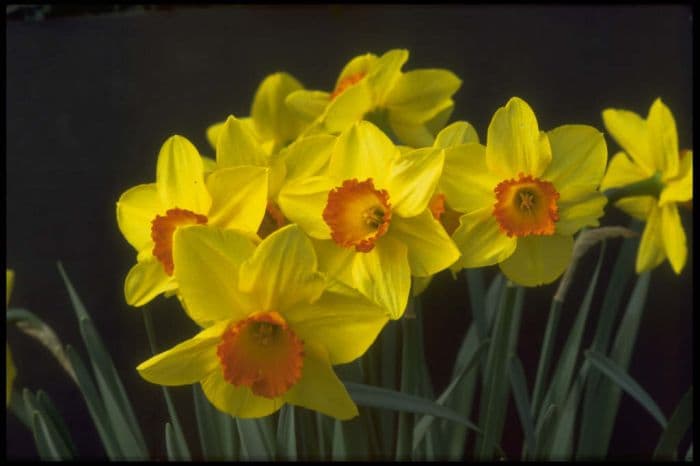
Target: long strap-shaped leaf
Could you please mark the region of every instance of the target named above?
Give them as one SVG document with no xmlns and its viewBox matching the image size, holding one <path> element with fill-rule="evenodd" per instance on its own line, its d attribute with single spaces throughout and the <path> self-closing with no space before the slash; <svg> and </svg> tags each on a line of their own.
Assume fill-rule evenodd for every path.
<svg viewBox="0 0 700 466">
<path fill-rule="evenodd" d="M 658 406 L 646 391 L 619 366 L 613 361 L 597 352 L 591 350 L 585 352 L 586 357 L 594 367 L 598 369 L 632 397 L 641 404 L 664 429 L 667 427 L 667 421 L 665 417 Z"/>
<path fill-rule="evenodd" d="M 653 456 L 653 460 L 667 460 L 676 461 L 678 456 L 678 446 L 686 432 L 693 422 L 693 388 L 692 385 L 682 398 L 671 417 L 666 428 L 663 432 L 655 449 Z"/>
<path fill-rule="evenodd" d="M 32 418 L 32 431 L 39 456 L 44 460 L 68 460 L 73 458 L 71 450 L 56 426 L 53 422 L 51 416 L 44 410 L 42 405 L 30 391 L 25 388 L 23 392 L 23 396 L 26 407 Z"/>
</svg>

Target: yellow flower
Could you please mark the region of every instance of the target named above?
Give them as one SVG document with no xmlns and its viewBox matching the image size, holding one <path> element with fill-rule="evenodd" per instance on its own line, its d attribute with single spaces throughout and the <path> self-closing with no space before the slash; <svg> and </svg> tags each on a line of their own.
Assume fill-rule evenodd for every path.
<svg viewBox="0 0 700 466">
<path fill-rule="evenodd" d="M 603 135 L 594 128 L 582 125 L 564 125 L 546 133 L 540 131 L 533 111 L 524 100 L 514 97 L 494 114 L 488 129 L 486 147 L 474 142 L 455 146 L 445 170 L 447 178 L 441 186 L 453 210 L 463 213 L 459 218 L 459 224 L 452 236 L 462 254 L 455 268 L 481 267 L 496 264 L 511 281 L 525 286 L 534 286 L 552 282 L 563 273 L 570 261 L 574 234 L 584 226 L 597 226 L 607 199 L 597 189 L 605 169 L 607 151 Z"/>
<path fill-rule="evenodd" d="M 163 145 L 158 156 L 155 183 L 138 185 L 124 192 L 116 204 L 117 219 L 120 230 L 129 243 L 138 251 L 137 264 L 130 269 L 125 281 L 125 295 L 127 303 L 134 306 L 142 306 L 162 292 L 172 292 L 177 289 L 177 283 L 173 275 L 174 265 L 172 254 L 173 234 L 180 226 L 194 224 L 206 224 L 221 228 L 235 228 L 253 233 L 258 229 L 264 213 L 267 193 L 267 169 L 252 166 L 218 169 L 207 176 L 205 184 L 203 162 L 195 147 L 183 136 L 171 136 Z"/>
<path fill-rule="evenodd" d="M 378 57 L 370 53 L 355 57 L 346 64 L 337 79 L 333 92 L 301 90 L 293 92 L 288 96 L 286 102 L 293 109 L 315 122 L 312 126 L 331 133 L 342 132 L 354 123 L 363 119 L 371 112 L 386 112 L 385 117 L 390 128 L 403 143 L 416 147 L 432 145 L 434 132 L 447 121 L 454 107 L 452 96 L 461 85 L 461 80 L 448 70 L 438 69 L 420 69 L 404 73 L 400 70 L 408 59 L 409 51 L 395 48 Z"/>
<path fill-rule="evenodd" d="M 606 128 L 625 152 L 618 152 L 612 159 L 601 185 L 602 190 L 619 187 L 656 177 L 660 191 L 658 197 L 650 195 L 626 197 L 614 204 L 632 216 L 646 222 L 638 251 L 635 268 L 638 274 L 658 266 L 667 258 L 676 274 L 680 274 L 686 262 L 687 256 L 686 239 L 676 204 L 692 200 L 692 150 L 679 151 L 675 121 L 669 109 L 658 97 L 651 106 L 646 121 L 635 113 L 626 110 L 606 109 L 602 114 Z"/>
<path fill-rule="evenodd" d="M 16 374 L 16 369 L 11 354 L 9 344 L 6 343 L 6 407 L 10 404 L 12 388 Z M 6 307 L 9 306 L 10 297 L 14 283 L 14 271 L 6 268 Z"/>
<path fill-rule="evenodd" d="M 304 119 L 299 117 L 285 105 L 285 98 L 293 92 L 304 88 L 291 74 L 279 72 L 267 76 L 260 84 L 256 91 L 249 117 L 239 119 L 253 135 L 268 155 L 275 152 L 297 137 L 306 126 Z M 206 133 L 208 139 L 213 148 L 218 148 L 218 138 L 226 122 L 224 121 L 210 126 Z"/>
<path fill-rule="evenodd" d="M 289 225 L 272 234 L 255 247 L 249 238 L 235 231 L 209 229 L 198 225 L 177 230 L 174 254 L 178 266 L 175 272 L 187 310 L 191 318 L 206 328 L 194 337 L 140 364 L 137 369 L 146 380 L 163 385 L 182 385 L 200 382 L 207 398 L 221 411 L 243 418 L 261 417 L 273 413 L 286 403 L 305 407 L 339 419 L 347 419 L 357 415 L 357 408 L 331 366 L 350 362 L 362 355 L 372 343 L 387 320 L 378 309 L 355 293 L 324 292 L 325 279 L 317 270 L 317 259 L 309 239 L 294 225 Z"/>
<path fill-rule="evenodd" d="M 286 217 L 300 226 L 314 239 L 322 269 L 338 280 L 356 289 L 386 310 L 392 319 L 401 317 L 407 303 L 411 276 L 429 276 L 451 265 L 459 256 L 458 250 L 427 208 L 442 168 L 444 156 L 442 149 L 426 148 L 408 151 L 402 154 L 386 135 L 370 123 L 363 121 L 353 125 L 339 136 L 333 148 L 325 175 L 304 177 L 285 184 L 278 195 L 279 204 Z"/>
</svg>

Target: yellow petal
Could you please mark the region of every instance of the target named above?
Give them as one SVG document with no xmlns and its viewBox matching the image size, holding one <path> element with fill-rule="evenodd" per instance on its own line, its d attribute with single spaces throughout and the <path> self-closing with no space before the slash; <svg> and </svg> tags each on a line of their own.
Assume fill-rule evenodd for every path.
<svg viewBox="0 0 700 466">
<path fill-rule="evenodd" d="M 540 177 L 551 161 L 551 151 L 546 134 L 540 133 L 534 112 L 526 102 L 519 98 L 513 96 L 504 107 L 499 108 L 494 115 L 488 127 L 486 150 L 486 161 L 489 171 L 504 179 L 512 178 L 521 173 L 535 177 Z"/>
<path fill-rule="evenodd" d="M 6 269 L 6 307 L 8 307 L 10 298 L 14 285 L 14 280 L 15 274 L 14 270 Z"/>
<path fill-rule="evenodd" d="M 340 281 L 349 286 L 353 286 L 352 265 L 355 253 L 354 249 L 341 247 L 332 239 L 324 240 L 311 239 L 318 259 L 319 270 L 324 273 L 329 277 Z"/>
<path fill-rule="evenodd" d="M 137 307 L 145 305 L 161 293 L 177 289 L 177 282 L 166 274 L 161 263 L 152 255 L 146 259 L 138 262 L 131 268 L 126 277 L 124 287 L 125 297 L 127 304 Z"/>
<path fill-rule="evenodd" d="M 350 397 L 345 387 L 335 374 L 328 358 L 327 351 L 320 345 L 309 342 L 304 347 L 305 354 L 301 378 L 283 397 L 285 401 L 291 404 L 304 407 L 341 420 L 346 420 L 358 416 L 358 409 Z"/>
<path fill-rule="evenodd" d="M 461 256 L 459 251 L 440 223 L 436 221 L 430 211 L 426 209 L 420 215 L 409 218 L 396 217 L 392 219 L 390 234 L 408 247 L 408 258 L 412 275 L 420 277 L 429 276 L 447 268 L 455 262 Z"/>
<path fill-rule="evenodd" d="M 462 255 L 458 262 L 460 268 L 468 268 L 481 267 L 496 264 L 508 258 L 515 251 L 517 240 L 513 237 L 509 237 L 501 231 L 496 219 L 493 215 L 493 205 L 483 207 L 460 217 L 460 225 L 451 236 Z"/>
<path fill-rule="evenodd" d="M 403 120 L 415 122 L 425 122 L 433 117 L 444 108 L 444 104 L 461 87 L 461 80 L 453 73 L 447 70 L 437 69 L 420 69 L 407 72 L 400 75 L 386 99 L 386 106 L 394 113 L 400 114 Z"/>
<path fill-rule="evenodd" d="M 469 122 L 463 121 L 457 121 L 442 129 L 435 138 L 434 147 L 439 147 L 445 149 L 451 147 L 469 143 L 479 143 L 478 135 L 475 129 Z"/>
<path fill-rule="evenodd" d="M 427 148 L 412 151 L 398 156 L 392 161 L 388 184 L 390 200 L 393 212 L 403 217 L 410 217 L 418 215 L 425 210 L 434 192 L 443 169 L 444 159 L 444 153 L 443 149 Z"/>
<path fill-rule="evenodd" d="M 374 62 L 370 71 L 366 78 L 373 94 L 374 100 L 377 106 L 384 106 L 385 101 L 389 92 L 391 92 L 396 82 L 401 77 L 401 69 L 409 57 L 409 52 L 404 49 L 394 49 L 385 53 Z"/>
<path fill-rule="evenodd" d="M 337 293 L 325 292 L 315 303 L 301 303 L 287 310 L 284 316 L 293 331 L 305 342 L 314 342 L 323 345 L 328 351 L 331 364 L 342 364 L 350 362 L 363 355 L 372 344 L 387 321 L 387 316 L 383 309 L 372 303 L 356 292 L 350 296 Z"/>
<path fill-rule="evenodd" d="M 281 397 L 271 399 L 255 395 L 249 387 L 243 386 L 235 386 L 224 379 L 221 367 L 211 372 L 201 382 L 202 390 L 207 398 L 218 410 L 233 416 L 241 418 L 257 418 L 267 416 L 279 410 L 284 403 L 283 398 Z"/>
<path fill-rule="evenodd" d="M 345 64 L 335 83 L 335 88 L 338 88 L 341 83 L 351 76 L 368 73 L 373 68 L 377 62 L 378 58 L 375 54 L 367 53 L 352 58 L 350 61 Z"/>
<path fill-rule="evenodd" d="M 184 137 L 175 135 L 166 140 L 161 149 L 158 158 L 156 172 L 156 186 L 164 206 L 189 210 L 200 214 L 208 212 L 211 200 L 204 184 L 204 169 L 202 159 L 194 145 Z"/>
<path fill-rule="evenodd" d="M 585 226 L 594 227 L 599 225 L 598 219 L 603 216 L 605 207 L 608 199 L 597 191 L 588 191 L 587 193 L 565 202 L 558 202 L 558 207 L 559 219 L 556 223 L 556 233 L 563 235 L 572 235 Z"/>
<path fill-rule="evenodd" d="M 477 143 L 468 143 L 451 147 L 445 150 L 445 162 L 442 175 L 439 182 L 439 190 L 445 195 L 447 203 L 451 208 L 461 212 L 468 213 L 486 206 L 493 206 L 496 201 L 494 189 L 502 180 L 490 173 L 486 165 L 485 147 Z"/>
<path fill-rule="evenodd" d="M 201 381 L 213 371 L 218 369 L 220 365 L 216 352 L 216 348 L 229 321 L 223 321 L 200 332 L 192 338 L 181 343 L 166 351 L 157 354 L 139 365 L 136 369 L 143 378 L 149 382 L 161 385 L 172 386 L 191 384 Z"/>
<path fill-rule="evenodd" d="M 400 114 L 392 113 L 390 110 L 388 114 L 389 125 L 399 142 L 411 146 L 411 148 L 424 147 L 429 147 L 433 145 L 434 141 L 434 136 L 425 123 L 416 123 L 401 119 Z"/>
<path fill-rule="evenodd" d="M 633 162 L 624 152 L 618 152 L 611 159 L 606 172 L 601 182 L 600 189 L 602 191 L 617 187 L 623 186 L 637 182 L 647 178 L 650 176 L 638 165 Z"/>
<path fill-rule="evenodd" d="M 692 151 L 686 151 L 684 155 L 680 158 L 679 164 L 678 176 L 667 180 L 663 189 L 658 204 L 663 205 L 670 202 L 684 202 L 692 199 L 693 179 Z"/>
<path fill-rule="evenodd" d="M 288 108 L 296 114 L 300 118 L 310 121 L 314 120 L 322 115 L 324 111 L 330 102 L 330 95 L 328 92 L 303 90 L 298 90 L 290 93 L 284 101 Z"/>
<path fill-rule="evenodd" d="M 602 114 L 603 119 L 606 129 L 620 146 L 639 166 L 644 174 L 644 178 L 651 176 L 656 169 L 649 144 L 647 122 L 634 112 L 624 110 L 610 109 L 605 109 Z"/>
<path fill-rule="evenodd" d="M 207 175 L 214 171 L 217 167 L 216 160 L 209 157 L 202 156 L 202 163 L 203 161 L 205 180 L 207 176 Z"/>
<path fill-rule="evenodd" d="M 217 142 L 216 153 L 217 164 L 221 167 L 231 167 L 243 165 L 268 166 L 268 156 L 253 130 L 247 124 L 233 116 L 229 116 L 224 124 Z"/>
<path fill-rule="evenodd" d="M 641 221 L 646 221 L 651 210 L 656 206 L 657 202 L 653 196 L 636 196 L 632 197 L 628 197 L 618 200 L 614 205 L 619 208 L 629 215 Z"/>
<path fill-rule="evenodd" d="M 212 204 L 208 216 L 208 224 L 227 229 L 238 229 L 252 232 L 256 232 L 264 215 L 267 202 L 268 169 L 262 167 L 248 166 L 241 166 L 218 169 L 207 178 L 206 184 L 212 198 Z"/>
<path fill-rule="evenodd" d="M 413 282 L 412 289 L 412 296 L 417 296 L 423 293 L 428 287 L 432 280 L 432 275 L 427 277 L 412 277 Z"/>
<path fill-rule="evenodd" d="M 332 133 L 344 131 L 354 123 L 361 121 L 366 113 L 374 107 L 371 90 L 366 80 L 362 80 L 356 84 L 351 86 L 331 100 L 326 109 L 324 120 L 325 127 L 327 131 Z"/>
<path fill-rule="evenodd" d="M 16 370 L 11 354 L 9 344 L 6 343 L 6 406 L 9 406 L 11 398 L 12 388 L 14 381 L 16 377 Z"/>
<path fill-rule="evenodd" d="M 259 86 L 255 94 L 251 110 L 251 116 L 255 125 L 257 132 L 264 140 L 275 140 L 278 146 L 294 138 L 300 133 L 304 125 L 302 121 L 298 119 L 295 113 L 286 107 L 285 100 L 290 93 L 304 88 L 293 76 L 283 72 L 279 72 L 267 76 Z"/>
<path fill-rule="evenodd" d="M 356 253 L 353 261 L 352 270 L 354 284 L 359 291 L 373 302 L 385 309 L 391 319 L 397 319 L 401 317 L 406 307 L 410 286 L 410 266 L 408 260 L 408 254 L 406 246 L 400 241 L 393 239 L 389 234 L 378 240 L 374 249 L 366 253 Z"/>
<path fill-rule="evenodd" d="M 295 304 L 301 302 L 312 302 L 320 296 L 324 286 L 324 279 L 317 270 L 317 261 L 314 249 L 309 239 L 296 224 L 292 224 L 273 232 L 258 245 L 253 255 L 240 266 L 239 286 L 242 291 L 251 295 L 257 304 L 258 310 L 274 310 L 281 313 Z"/>
<path fill-rule="evenodd" d="M 537 286 L 551 283 L 561 276 L 570 263 L 573 249 L 573 236 L 555 234 L 548 236 L 540 236 L 534 235 L 518 238 L 515 252 L 504 261 L 499 264 L 501 270 L 508 279 L 522 286 Z"/>
<path fill-rule="evenodd" d="M 560 202 L 565 202 L 575 195 L 574 187 L 592 192 L 597 190 L 605 170 L 607 159 L 607 149 L 603 134 L 591 126 L 581 125 L 565 125 L 557 128 L 547 133 L 550 142 L 553 158 L 541 178 L 553 183 L 560 196 Z"/>
<path fill-rule="evenodd" d="M 640 242 L 636 260 L 635 269 L 638 274 L 645 272 L 654 268 L 663 262 L 666 257 L 663 235 L 662 216 L 661 209 L 653 206 L 648 214 L 646 224 Z"/>
<path fill-rule="evenodd" d="M 368 122 L 363 121 L 353 125 L 338 137 L 330 162 L 328 174 L 338 180 L 356 179 L 360 182 L 372 177 L 375 186 L 379 189 L 385 188 L 385 182 L 391 160 L 399 153 L 397 148 L 385 134 L 374 125 Z"/>
<path fill-rule="evenodd" d="M 661 225 L 663 242 L 665 253 L 668 258 L 675 273 L 679 275 L 686 264 L 687 254 L 686 238 L 676 204 L 670 204 L 665 206 L 661 207 Z"/>
<path fill-rule="evenodd" d="M 151 236 L 151 223 L 157 214 L 161 214 L 166 210 L 162 203 L 155 184 L 154 183 L 135 186 L 121 195 L 116 205 L 117 221 L 120 231 L 131 245 L 138 251 L 145 249 L 152 249 L 153 243 Z"/>
<path fill-rule="evenodd" d="M 334 182 L 326 177 L 315 176 L 307 178 L 298 178 L 285 184 L 278 194 L 278 204 L 286 217 L 291 221 L 298 224 L 309 236 L 320 239 L 330 239 L 330 229 L 323 219 L 322 214 L 327 204 L 329 191 L 336 187 Z"/>
<path fill-rule="evenodd" d="M 236 320 L 246 317 L 250 312 L 258 310 L 248 297 L 239 291 L 237 286 L 240 264 L 253 254 L 254 246 L 252 241 L 240 232 L 203 226 L 192 226 L 177 229 L 174 234 L 173 243 L 174 274 L 180 286 L 180 293 L 187 304 L 185 309 L 189 316 L 201 326 L 206 326 L 215 321 L 232 319 Z"/>
<path fill-rule="evenodd" d="M 663 104 L 659 97 L 653 103 L 649 111 L 647 121 L 650 153 L 652 158 L 654 168 L 662 173 L 662 179 L 665 181 L 670 178 L 674 177 L 678 174 L 679 162 L 678 137 L 674 118 L 667 106 Z"/>
<path fill-rule="evenodd" d="M 207 140 L 213 149 L 216 150 L 219 135 L 220 135 L 226 121 L 222 121 L 209 126 L 206 130 L 206 134 Z"/>
<path fill-rule="evenodd" d="M 286 180 L 289 181 L 299 178 L 305 178 L 321 174 L 322 170 L 326 168 L 337 138 L 331 135 L 321 134 L 298 139 L 292 143 L 280 152 L 279 158 L 283 160 L 286 166 Z"/>
</svg>

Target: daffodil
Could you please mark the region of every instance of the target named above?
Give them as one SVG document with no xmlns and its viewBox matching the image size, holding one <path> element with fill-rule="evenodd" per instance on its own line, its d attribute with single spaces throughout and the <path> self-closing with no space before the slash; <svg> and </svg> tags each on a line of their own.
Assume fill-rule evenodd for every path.
<svg viewBox="0 0 700 466">
<path fill-rule="evenodd" d="M 416 147 L 431 146 L 436 130 L 447 121 L 454 107 L 452 96 L 461 85 L 461 80 L 448 70 L 438 69 L 421 69 L 404 72 L 400 71 L 409 56 L 409 51 L 402 49 L 393 49 L 379 57 L 370 53 L 354 57 L 345 65 L 337 79 L 333 92 L 301 90 L 290 93 L 285 102 L 300 114 L 315 121 L 310 127 L 333 133 L 342 132 L 354 123 L 372 116 L 374 120 L 384 121 L 401 142 Z"/>
<path fill-rule="evenodd" d="M 16 376 L 16 369 L 11 354 L 10 348 L 8 343 L 6 343 L 6 406 L 10 404 L 13 383 Z M 14 283 L 14 271 L 6 268 L 6 307 L 9 306 L 10 297 Z"/>
<path fill-rule="evenodd" d="M 182 225 L 205 224 L 220 228 L 235 228 L 255 234 L 264 215 L 267 193 L 267 169 L 253 166 L 220 168 L 208 175 L 205 183 L 203 162 L 197 150 L 185 137 L 175 135 L 169 138 L 163 145 L 158 156 L 155 183 L 138 185 L 121 194 L 116 206 L 117 219 L 120 230 L 129 243 L 138 251 L 137 262 L 130 270 L 125 281 L 125 295 L 127 303 L 134 306 L 143 306 L 160 293 L 176 291 L 178 285 L 173 274 L 175 267 L 172 255 L 173 233 Z"/>
<path fill-rule="evenodd" d="M 648 180 L 647 185 L 655 188 L 642 195 L 621 198 L 614 204 L 630 215 L 646 222 L 640 243 L 635 266 L 637 274 L 652 269 L 668 259 L 675 273 L 680 274 L 686 262 L 687 256 L 686 238 L 677 205 L 692 200 L 692 150 L 679 150 L 676 126 L 672 113 L 658 97 L 650 107 L 646 120 L 631 111 L 612 109 L 605 109 L 602 114 L 605 126 L 624 151 L 616 154 L 612 159 L 601 185 L 602 191 Z"/>
<path fill-rule="evenodd" d="M 427 208 L 442 169 L 444 155 L 442 149 L 424 148 L 403 153 L 373 124 L 363 121 L 354 124 L 339 136 L 332 150 L 325 174 L 300 178 L 284 185 L 278 196 L 279 204 L 286 217 L 299 225 L 314 239 L 322 269 L 341 282 L 356 289 L 386 310 L 392 319 L 401 317 L 407 303 L 411 276 L 428 276 L 448 267 L 460 256 L 458 250 Z"/>
<path fill-rule="evenodd" d="M 306 121 L 285 105 L 285 99 L 292 92 L 303 89 L 301 83 L 288 73 L 280 72 L 266 76 L 256 90 L 249 116 L 239 120 L 253 136 L 268 156 L 276 152 L 298 136 L 306 126 Z M 218 138 L 222 131 L 226 120 L 210 126 L 206 132 L 209 141 L 213 148 L 218 148 Z"/>
<path fill-rule="evenodd" d="M 455 146 L 448 169 L 451 182 L 441 185 L 453 210 L 464 213 L 459 217 L 459 224 L 452 236 L 462 253 L 456 268 L 479 267 L 497 264 L 506 277 L 519 285 L 532 286 L 550 283 L 559 277 L 570 263 L 574 234 L 584 226 L 597 226 L 607 199 L 597 190 L 605 169 L 607 150 L 603 135 L 593 127 L 581 125 L 565 125 L 548 132 L 540 132 L 534 112 L 525 101 L 515 97 L 495 112 L 488 128 L 486 146 L 474 142 Z"/>
<path fill-rule="evenodd" d="M 137 369 L 146 380 L 163 385 L 179 385 L 200 383 L 206 396 L 219 410 L 241 418 L 261 417 L 273 413 L 286 403 L 305 407 L 339 419 L 348 419 L 357 415 L 357 408 L 333 370 L 332 365 L 350 362 L 362 355 L 372 343 L 387 320 L 378 309 L 357 294 L 325 291 L 325 279 L 317 268 L 317 261 L 311 241 L 294 225 L 288 225 L 273 233 L 255 247 L 248 237 L 235 231 L 208 229 L 199 225 L 180 229 L 175 234 L 174 254 L 177 265 L 175 272 L 188 314 L 205 329 L 192 338 L 140 364 Z"/>
</svg>

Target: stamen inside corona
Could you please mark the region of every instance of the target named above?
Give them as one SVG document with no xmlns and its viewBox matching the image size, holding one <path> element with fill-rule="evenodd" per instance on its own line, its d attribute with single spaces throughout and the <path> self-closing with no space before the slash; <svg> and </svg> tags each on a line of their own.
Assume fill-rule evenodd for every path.
<svg viewBox="0 0 700 466">
<path fill-rule="evenodd" d="M 356 179 L 345 180 L 341 186 L 329 191 L 327 204 L 323 212 L 323 219 L 330 228 L 333 240 L 341 246 L 349 248 L 354 247 L 357 252 L 368 252 L 373 249 L 378 238 L 384 235 L 388 229 L 391 216 L 391 209 L 388 192 L 375 189 L 371 178 L 361 182 Z"/>
<path fill-rule="evenodd" d="M 268 199 L 265 214 L 258 230 L 258 235 L 262 240 L 272 233 L 288 223 L 288 221 L 276 203 Z"/>
<path fill-rule="evenodd" d="M 184 209 L 174 208 L 167 211 L 165 216 L 157 215 L 151 223 L 151 235 L 154 245 L 152 253 L 162 264 L 167 275 L 172 276 L 174 270 L 174 266 L 172 254 L 172 240 L 174 231 L 177 227 L 186 225 L 203 224 L 207 224 L 207 217 Z"/>
<path fill-rule="evenodd" d="M 222 336 L 222 339 L 217 348 L 217 354 L 222 367 L 224 379 L 235 386 L 248 386 L 255 395 L 268 398 L 274 398 L 282 395 L 301 379 L 304 353 L 303 343 L 287 325 L 283 317 L 274 311 L 256 313 L 249 317 L 229 326 Z"/>
<path fill-rule="evenodd" d="M 366 74 L 365 72 L 358 72 L 360 73 L 353 74 L 346 77 L 340 81 L 333 92 L 331 93 L 330 98 L 331 100 L 335 99 L 338 95 L 342 94 L 346 89 L 362 80 Z"/>
<path fill-rule="evenodd" d="M 494 207 L 493 214 L 496 218 L 502 231 L 510 237 L 514 236 L 543 235 L 552 235 L 555 231 L 555 223 L 559 220 L 557 200 L 559 199 L 559 194 L 552 183 L 528 176 L 524 176 L 521 172 L 518 180 L 512 179 L 503 181 L 496 186 L 495 191 L 497 201 Z"/>
</svg>

